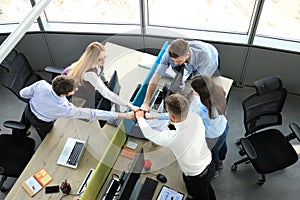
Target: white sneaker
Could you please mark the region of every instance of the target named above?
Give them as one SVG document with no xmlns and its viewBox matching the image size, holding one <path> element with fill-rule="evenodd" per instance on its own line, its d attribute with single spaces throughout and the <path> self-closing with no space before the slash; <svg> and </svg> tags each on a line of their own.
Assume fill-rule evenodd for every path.
<svg viewBox="0 0 300 200">
<path fill-rule="evenodd" d="M 214 178 L 217 178 L 219 175 L 219 173 L 216 169 L 214 176 Z"/>
</svg>

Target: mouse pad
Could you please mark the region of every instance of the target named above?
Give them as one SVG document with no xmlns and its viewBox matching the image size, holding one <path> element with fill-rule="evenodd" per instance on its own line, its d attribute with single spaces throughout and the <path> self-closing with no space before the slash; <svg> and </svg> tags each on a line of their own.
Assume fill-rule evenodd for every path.
<svg viewBox="0 0 300 200">
<path fill-rule="evenodd" d="M 158 196 L 156 200 L 183 200 L 184 196 L 184 194 L 183 193 L 170 188 L 171 187 L 169 187 L 165 185 L 163 185 Z"/>
</svg>

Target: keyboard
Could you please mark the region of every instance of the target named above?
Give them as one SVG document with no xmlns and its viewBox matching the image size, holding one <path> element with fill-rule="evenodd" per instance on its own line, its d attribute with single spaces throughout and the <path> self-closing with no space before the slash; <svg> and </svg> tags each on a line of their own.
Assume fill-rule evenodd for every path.
<svg viewBox="0 0 300 200">
<path fill-rule="evenodd" d="M 84 144 L 79 142 L 76 142 L 68 159 L 67 164 L 73 165 L 77 165 L 76 164 L 78 161 L 78 159 L 83 147 L 84 147 Z"/>
<path fill-rule="evenodd" d="M 148 177 L 146 177 L 145 181 L 142 187 L 141 191 L 139 195 L 138 200 L 152 200 L 152 198 L 155 192 L 156 188 L 158 184 L 158 181 L 155 180 Z"/>
</svg>

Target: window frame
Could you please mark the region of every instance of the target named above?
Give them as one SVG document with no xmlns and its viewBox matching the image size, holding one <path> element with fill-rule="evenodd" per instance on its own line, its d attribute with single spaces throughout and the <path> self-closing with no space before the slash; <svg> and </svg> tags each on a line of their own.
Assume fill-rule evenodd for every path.
<svg viewBox="0 0 300 200">
<path fill-rule="evenodd" d="M 268 47 L 276 49 L 288 50 L 298 52 L 300 52 L 300 42 L 283 38 L 277 38 L 270 36 L 257 35 L 256 30 L 259 22 L 259 18 L 263 8 L 264 0 L 258 0 L 256 3 L 249 31 L 247 34 L 236 33 L 232 32 L 220 32 L 204 30 L 199 30 L 175 27 L 157 26 L 150 26 L 148 20 L 148 9 L 147 0 L 139 0 L 140 12 L 140 24 L 136 25 L 129 24 L 91 23 L 75 23 L 47 22 L 45 11 L 40 16 L 40 22 L 34 22 L 30 28 L 26 31 L 32 32 L 30 31 L 69 32 L 71 30 L 75 33 L 87 33 L 130 34 L 141 34 L 142 36 L 146 36 L 179 37 L 190 39 L 214 41 L 218 42 L 239 44 L 251 46 L 255 46 Z M 14 31 L 20 24 L 1 24 L 1 33 L 9 33 Z M 40 29 L 44 28 L 44 30 Z"/>
</svg>

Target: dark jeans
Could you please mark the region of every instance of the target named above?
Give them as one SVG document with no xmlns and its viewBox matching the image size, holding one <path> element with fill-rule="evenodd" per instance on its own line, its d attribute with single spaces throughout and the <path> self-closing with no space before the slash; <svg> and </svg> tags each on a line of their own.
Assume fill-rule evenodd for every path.
<svg viewBox="0 0 300 200">
<path fill-rule="evenodd" d="M 214 173 L 214 162 L 211 162 L 206 169 L 207 169 L 207 171 L 205 174 L 205 170 L 200 174 L 196 176 L 187 176 L 183 173 L 183 179 L 184 181 L 189 195 L 193 197 L 193 200 L 215 200 L 216 198 L 213 187 L 211 185 L 211 181 L 213 177 Z"/>
<path fill-rule="evenodd" d="M 227 152 L 227 148 L 226 139 L 228 134 L 229 128 L 228 122 L 224 131 L 220 137 L 219 138 L 212 150 L 212 157 L 215 163 L 215 169 L 218 170 L 219 168 L 219 164 L 220 160 L 225 160 Z"/>
<path fill-rule="evenodd" d="M 26 125 L 24 132 L 27 132 L 31 125 L 35 128 L 37 132 L 41 139 L 42 140 L 45 138 L 48 133 L 52 128 L 54 124 L 54 122 L 46 122 L 39 119 L 35 116 L 32 112 L 28 103 L 23 113 L 21 121 L 23 123 Z"/>
</svg>

